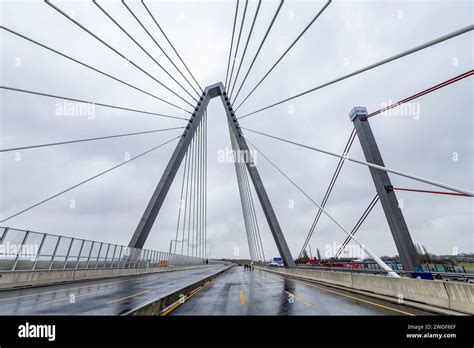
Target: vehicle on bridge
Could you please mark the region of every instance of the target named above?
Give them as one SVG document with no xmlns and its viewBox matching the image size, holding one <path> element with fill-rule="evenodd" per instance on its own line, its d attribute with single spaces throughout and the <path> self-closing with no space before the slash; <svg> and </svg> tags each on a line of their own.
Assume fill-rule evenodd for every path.
<svg viewBox="0 0 474 348">
<path fill-rule="evenodd" d="M 284 267 L 283 261 L 281 257 L 276 257 L 272 258 L 270 264 L 268 264 L 272 267 Z"/>
</svg>

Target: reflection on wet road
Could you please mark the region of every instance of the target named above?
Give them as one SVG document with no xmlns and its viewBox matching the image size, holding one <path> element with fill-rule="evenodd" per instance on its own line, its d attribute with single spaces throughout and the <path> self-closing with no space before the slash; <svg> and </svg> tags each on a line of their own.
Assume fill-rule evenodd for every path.
<svg viewBox="0 0 474 348">
<path fill-rule="evenodd" d="M 413 309 L 351 293 L 341 290 L 331 288 L 320 285 L 287 278 L 255 269 L 251 271 L 245 271 L 243 267 L 233 267 L 213 281 L 205 288 L 169 314 L 172 315 L 405 315 L 426 314 Z"/>
<path fill-rule="evenodd" d="M 161 297 L 175 291 L 215 273 L 224 267 L 219 265 L 193 269 L 118 278 L 64 284 L 26 289 L 0 291 L 0 315 L 119 315 L 134 309 L 138 306 Z"/>
</svg>

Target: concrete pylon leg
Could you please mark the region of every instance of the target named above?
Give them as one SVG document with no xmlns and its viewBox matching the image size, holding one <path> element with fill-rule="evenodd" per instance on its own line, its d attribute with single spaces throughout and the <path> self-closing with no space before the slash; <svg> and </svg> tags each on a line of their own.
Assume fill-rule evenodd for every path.
<svg viewBox="0 0 474 348">
<path fill-rule="evenodd" d="M 390 229 L 396 245 L 403 268 L 410 271 L 415 270 L 421 266 L 420 259 L 411 237 L 401 209 L 399 208 L 397 198 L 395 193 L 391 188 L 393 187 L 387 172 L 373 168 L 369 168 L 376 190 L 380 198 L 381 203 Z M 367 162 L 379 165 L 384 166 L 383 160 L 378 147 L 367 117 L 367 111 L 365 107 L 354 107 L 350 113 L 350 118 L 354 125 L 356 132 Z"/>
<path fill-rule="evenodd" d="M 207 87 L 204 91 L 170 159 L 138 225 L 129 243 L 129 247 L 136 248 L 143 248 L 144 245 L 173 181 L 195 133 L 202 119 L 204 113 L 211 98 L 218 96 L 220 93 L 220 86 L 217 84 Z"/>
</svg>

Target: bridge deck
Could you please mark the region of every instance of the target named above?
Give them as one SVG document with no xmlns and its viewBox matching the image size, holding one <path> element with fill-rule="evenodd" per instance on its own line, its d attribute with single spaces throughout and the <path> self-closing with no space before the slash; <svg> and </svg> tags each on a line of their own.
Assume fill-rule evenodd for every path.
<svg viewBox="0 0 474 348">
<path fill-rule="evenodd" d="M 173 292 L 213 274 L 225 266 L 219 265 L 202 268 L 126 277 L 111 279 L 79 282 L 48 286 L 33 288 L 4 291 L 0 292 L 0 315 L 119 315 L 135 309 L 139 306 Z M 71 303 L 71 295 L 75 296 L 75 301 Z"/>
<path fill-rule="evenodd" d="M 418 310 L 382 301 L 340 290 L 292 279 L 258 270 L 245 271 L 243 267 L 233 267 L 213 281 L 206 287 L 179 307 L 170 313 L 170 315 L 413 315 L 428 314 Z"/>
</svg>

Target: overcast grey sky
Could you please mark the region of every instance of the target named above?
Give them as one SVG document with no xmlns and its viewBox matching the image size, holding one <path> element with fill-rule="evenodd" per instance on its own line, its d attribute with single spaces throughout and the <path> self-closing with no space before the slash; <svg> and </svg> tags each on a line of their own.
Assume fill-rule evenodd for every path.
<svg viewBox="0 0 474 348">
<path fill-rule="evenodd" d="M 237 113 L 242 115 L 473 23 L 473 4 L 469 1 L 334 1 Z M 401 99 L 473 68 L 472 34 L 469 33 L 242 120 L 243 126 L 340 153 L 352 129 L 348 114 L 354 106 L 366 106 L 370 112 L 379 109 L 382 104 Z M 417 99 L 420 116 L 378 116 L 370 120 L 386 166 L 473 190 L 473 81 L 471 77 Z M 127 245 L 176 143 L 171 143 L 144 157 L 4 223 L 8 226 Z M 21 151 L 20 155 L 10 152 L 0 154 L 1 186 L 0 220 L 44 198 L 123 161 L 127 153 L 134 156 L 179 134 L 178 130 L 133 137 Z M 124 106 L 183 117 L 187 115 L 169 106 L 6 32 L 1 30 L 1 85 Z M 19 146 L 186 125 L 181 121 L 96 106 L 94 117 L 57 115 L 58 100 L 1 90 L 1 148 Z M 235 1 L 148 1 L 148 5 L 202 86 L 224 82 L 235 6 Z M 177 98 L 41 1 L 1 1 L 1 21 L 3 25 L 178 104 L 185 106 Z M 234 247 L 239 247 L 243 257 L 249 256 L 233 163 L 217 163 L 218 151 L 231 146 L 222 104 L 216 99 L 209 104 L 208 243 L 212 257 L 232 257 Z M 435 253 L 470 252 L 474 250 L 474 204 L 471 198 L 397 192 L 413 240 Z M 273 160 L 314 199 L 320 203 L 338 159 L 246 132 L 247 138 Z M 316 207 L 260 157 L 258 167 L 293 255 L 298 254 L 317 211 Z M 326 2 L 322 1 L 286 1 L 239 98 L 244 97 Z M 166 75 L 90 1 L 52 1 L 58 6 L 173 89 L 180 92 L 179 87 Z M 351 229 L 376 193 L 368 169 L 346 162 L 326 209 L 346 228 Z M 166 250 L 175 233 L 180 186 L 175 180 L 146 244 L 147 248 Z M 379 202 L 358 232 L 359 239 L 380 255 L 395 255 L 396 249 Z M 173 72 L 172 66 L 119 1 L 99 1 L 159 62 Z M 277 6 L 278 1 L 263 1 L 257 22 L 242 69 L 246 72 Z M 311 241 L 312 250 L 343 241 L 346 236 L 323 215 Z M 170 54 L 169 48 L 139 1 L 126 1 Z M 277 251 L 259 206 L 257 210 L 266 256 L 277 256 Z M 427 185 L 391 175 L 394 186 L 430 189 Z M 257 2 L 250 1 L 242 38 L 246 40 Z M 350 153 L 351 157 L 364 159 L 357 139 Z M 240 1 L 239 23 L 245 1 Z M 75 200 L 75 208 L 70 208 L 70 200 Z"/>
</svg>

